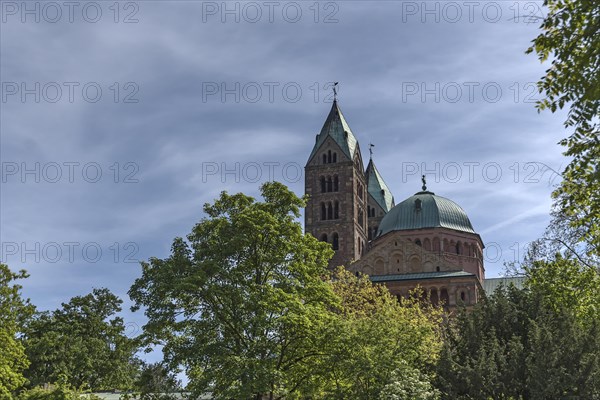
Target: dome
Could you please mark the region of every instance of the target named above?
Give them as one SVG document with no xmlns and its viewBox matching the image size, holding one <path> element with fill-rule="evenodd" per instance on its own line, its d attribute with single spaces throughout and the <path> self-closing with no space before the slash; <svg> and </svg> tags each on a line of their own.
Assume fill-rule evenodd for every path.
<svg viewBox="0 0 600 400">
<path fill-rule="evenodd" d="M 441 227 L 469 233 L 475 233 L 468 217 L 465 212 L 459 205 L 452 201 L 428 191 L 423 191 L 415 194 L 392 208 L 384 217 L 379 226 L 377 236 L 380 236 L 392 231 L 407 230 L 430 228 L 437 228 Z"/>
</svg>

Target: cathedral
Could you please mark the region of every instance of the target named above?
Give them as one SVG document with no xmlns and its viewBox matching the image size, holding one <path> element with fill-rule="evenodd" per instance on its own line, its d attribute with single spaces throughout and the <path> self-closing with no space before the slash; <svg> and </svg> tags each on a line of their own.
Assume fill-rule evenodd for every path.
<svg viewBox="0 0 600 400">
<path fill-rule="evenodd" d="M 309 196 L 305 212 L 305 230 L 318 239 L 331 244 L 335 254 L 330 262 L 330 267 L 343 265 L 352 272 L 367 274 L 373 282 L 384 284 L 397 296 L 407 296 L 411 290 L 419 286 L 428 292 L 431 301 L 450 309 L 462 304 L 468 306 L 474 305 L 485 292 L 491 292 L 500 284 L 513 283 L 521 287 L 522 282 L 507 278 L 485 279 L 483 252 L 484 245 L 480 236 L 474 229 L 465 211 L 453 201 L 427 190 L 425 176 L 423 176 L 421 190 L 396 205 L 393 195 L 373 161 L 372 154 L 365 170 L 359 144 L 342 113 L 336 98 L 316 140 L 305 167 L 305 192 Z"/>
</svg>

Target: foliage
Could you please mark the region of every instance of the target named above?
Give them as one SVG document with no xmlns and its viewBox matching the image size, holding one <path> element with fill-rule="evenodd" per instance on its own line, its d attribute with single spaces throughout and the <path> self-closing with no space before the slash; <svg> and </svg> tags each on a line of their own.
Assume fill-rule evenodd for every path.
<svg viewBox="0 0 600 400">
<path fill-rule="evenodd" d="M 398 381 L 398 374 L 408 371 L 430 371 L 437 358 L 440 348 L 439 325 L 441 321 L 441 310 L 421 303 L 416 297 L 398 300 L 384 285 L 374 285 L 365 274 L 358 277 L 339 267 L 332 276 L 331 283 L 334 291 L 341 301 L 335 311 L 338 316 L 335 330 L 337 334 L 329 343 L 329 353 L 324 364 L 327 368 L 323 374 L 327 383 L 326 398 L 374 399 L 379 397 L 384 387 Z M 422 375 L 424 384 L 428 382 L 429 377 Z"/>
<path fill-rule="evenodd" d="M 380 395 L 380 400 L 435 400 L 439 399 L 440 395 L 439 391 L 433 387 L 427 376 L 421 373 L 419 370 L 412 368 L 405 363 L 402 367 L 393 372 L 391 382 L 384 387 Z"/>
<path fill-rule="evenodd" d="M 24 279 L 28 276 L 24 270 L 14 274 L 5 264 L 0 264 L 0 379 L 0 399 L 10 398 L 10 393 L 24 385 L 26 381 L 22 372 L 28 367 L 29 363 L 26 357 L 23 345 L 17 340 L 17 336 L 24 323 L 34 312 L 33 306 L 21 296 L 21 286 L 12 282 L 16 280 Z"/>
<path fill-rule="evenodd" d="M 491 296 L 475 306 L 471 312 L 464 311 L 446 328 L 446 339 L 438 369 L 439 376 L 438 385 L 445 399 L 550 399 L 577 396 L 581 398 L 592 398 L 600 395 L 600 328 L 599 301 L 600 283 L 597 270 L 583 266 L 575 261 L 558 257 L 552 261 L 537 261 L 527 268 L 526 289 L 500 288 Z"/>
<path fill-rule="evenodd" d="M 37 387 L 21 392 L 16 398 L 16 400 L 79 400 L 83 399 L 90 400 L 100 400 L 99 397 L 81 390 L 77 389 L 66 383 L 66 377 L 62 375 L 57 383 L 49 385 L 47 388 Z"/>
<path fill-rule="evenodd" d="M 114 315 L 121 311 L 121 300 L 107 289 L 94 289 L 92 293 L 72 298 L 68 303 L 63 303 L 61 308 L 51 312 L 38 313 L 25 330 L 24 342 L 31 364 L 26 374 L 32 385 L 36 386 L 58 381 L 62 377 L 67 377 L 67 383 L 75 387 L 87 387 L 94 391 L 130 388 L 135 371 L 134 355 L 136 351 L 135 341 L 125 336 L 125 328 L 122 318 Z"/>
<path fill-rule="evenodd" d="M 175 373 L 167 368 L 161 363 L 157 363 L 147 364 L 145 363 L 141 366 L 139 375 L 136 380 L 135 385 L 135 392 L 131 395 L 122 396 L 124 398 L 129 399 L 152 400 L 168 400 L 181 398 L 180 394 L 184 391 Z"/>
<path fill-rule="evenodd" d="M 301 393 L 311 395 L 317 384 L 312 377 L 311 367 L 320 355 L 331 317 L 328 308 L 332 307 L 335 299 L 329 286 L 321 277 L 326 274 L 327 261 L 333 255 L 329 245 L 303 233 L 300 224 L 295 221 L 305 202 L 279 183 L 267 183 L 261 187 L 264 203 L 242 194 L 230 195 L 224 192 L 213 204 L 206 204 L 203 209 L 207 215 L 188 236 L 189 244 L 179 238 L 174 240 L 171 257 L 163 260 L 154 258 L 142 264 L 142 277 L 137 279 L 129 291 L 138 308 L 143 306 L 149 320 L 145 327 L 147 342 L 164 344 L 165 358 L 171 367 L 184 366 L 190 378 L 189 386 L 195 395 L 210 390 L 217 399 L 259 399 L 263 394 L 275 398 L 296 398 Z"/>
<path fill-rule="evenodd" d="M 564 126 L 575 131 L 559 143 L 567 148 L 565 155 L 573 158 L 563 173 L 563 181 L 554 194 L 562 213 L 568 217 L 572 226 L 583 230 L 582 241 L 593 243 L 596 253 L 600 247 L 600 144 L 598 119 L 600 115 L 600 2 L 593 0 L 545 0 L 544 5 L 548 7 L 548 14 L 541 26 L 542 33 L 533 40 L 533 45 L 526 51 L 530 53 L 535 52 L 542 62 L 552 57 L 551 65 L 538 84 L 539 91 L 545 93 L 545 98 L 536 104 L 539 110 L 549 109 L 553 112 L 569 104 L 569 112 Z"/>
</svg>

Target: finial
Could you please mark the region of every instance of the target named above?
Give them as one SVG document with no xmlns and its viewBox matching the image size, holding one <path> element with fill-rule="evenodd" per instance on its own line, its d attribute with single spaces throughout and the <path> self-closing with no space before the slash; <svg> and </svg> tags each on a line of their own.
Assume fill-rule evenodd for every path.
<svg viewBox="0 0 600 400">
<path fill-rule="evenodd" d="M 422 184 L 423 182 L 422 190 L 425 191 L 427 190 L 426 183 L 426 179 L 425 175 L 422 175 Z"/>
<path fill-rule="evenodd" d="M 337 99 L 337 90 L 336 86 L 337 86 L 339 82 L 334 82 L 333 87 L 334 101 L 338 100 Z"/>
<path fill-rule="evenodd" d="M 371 143 L 369 143 L 369 147 L 370 159 L 372 159 L 373 151 L 372 149 L 375 145 Z"/>
</svg>

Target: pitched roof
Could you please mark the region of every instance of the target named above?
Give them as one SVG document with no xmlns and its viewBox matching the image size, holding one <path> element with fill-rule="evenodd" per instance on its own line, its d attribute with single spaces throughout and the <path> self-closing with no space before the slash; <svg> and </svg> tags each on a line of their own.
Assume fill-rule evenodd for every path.
<svg viewBox="0 0 600 400">
<path fill-rule="evenodd" d="M 513 285 L 518 289 L 523 289 L 524 287 L 525 277 L 501 277 L 497 278 L 490 278 L 484 279 L 483 284 L 483 288 L 487 296 L 488 295 L 492 295 L 498 287 L 502 286 L 505 288 L 510 287 L 508 286 Z"/>
<path fill-rule="evenodd" d="M 373 282 L 405 281 L 408 280 L 419 280 L 430 279 L 443 278 L 466 277 L 470 276 L 475 277 L 474 274 L 463 271 L 440 271 L 438 272 L 427 272 L 406 274 L 384 275 L 371 275 L 369 279 Z"/>
<path fill-rule="evenodd" d="M 370 160 L 365 173 L 367 182 L 367 188 L 368 192 L 386 213 L 395 205 L 394 198 L 392 194 L 375 165 L 372 159 Z"/>
<path fill-rule="evenodd" d="M 342 113 L 337 103 L 337 100 L 334 100 L 328 116 L 318 136 L 317 137 L 315 145 L 309 157 L 309 163 L 317 151 L 330 136 L 339 146 L 344 153 L 349 159 L 353 160 L 355 150 L 357 146 L 357 141 Z"/>
</svg>

